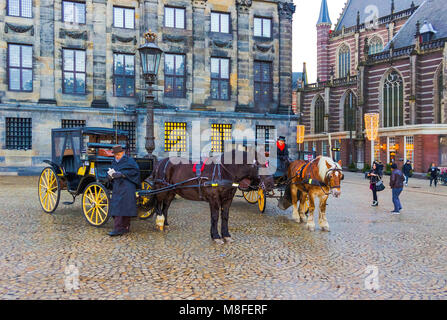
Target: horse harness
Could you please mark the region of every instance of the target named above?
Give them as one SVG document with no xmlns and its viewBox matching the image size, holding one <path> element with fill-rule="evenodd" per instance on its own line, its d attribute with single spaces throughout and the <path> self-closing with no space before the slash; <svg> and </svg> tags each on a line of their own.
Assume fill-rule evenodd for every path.
<svg viewBox="0 0 447 320">
<path fill-rule="evenodd" d="M 331 190 L 336 188 L 340 188 L 340 185 L 336 186 L 330 186 L 325 183 L 318 180 L 316 180 L 312 179 L 310 173 L 308 172 L 304 178 L 304 174 L 307 170 L 307 169 L 310 165 L 315 159 L 314 160 L 308 161 L 308 162 L 301 165 L 296 172 L 296 175 L 290 179 L 290 181 L 297 177 L 298 177 L 303 180 L 300 182 L 295 182 L 295 184 L 301 184 L 305 191 L 306 192 L 308 192 L 306 185 L 308 185 L 319 186 L 325 195 L 329 195 L 331 193 L 326 193 L 323 188 L 324 187 L 329 187 L 330 189 Z M 326 178 L 328 176 L 330 172 L 335 171 L 340 172 L 341 174 L 341 170 L 335 167 L 336 168 L 330 168 L 326 174 Z"/>
</svg>

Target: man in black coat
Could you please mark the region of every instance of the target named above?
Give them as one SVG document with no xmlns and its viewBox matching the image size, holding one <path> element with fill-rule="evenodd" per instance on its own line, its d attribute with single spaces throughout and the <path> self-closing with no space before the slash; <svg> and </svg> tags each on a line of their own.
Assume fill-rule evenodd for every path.
<svg viewBox="0 0 447 320">
<path fill-rule="evenodd" d="M 405 177 L 405 186 L 408 186 L 408 181 L 411 174 L 411 172 L 413 169 L 411 165 L 410 159 L 409 161 L 408 159 L 402 168 L 402 171 Z"/>
<path fill-rule="evenodd" d="M 118 236 L 128 232 L 130 228 L 130 218 L 137 216 L 136 199 L 136 190 L 140 183 L 140 170 L 135 160 L 124 154 L 124 149 L 120 146 L 115 146 L 113 149 L 113 153 L 115 158 L 112 163 L 112 167 L 108 172 L 108 173 L 112 180 L 113 187 L 110 208 L 112 217 L 114 217 L 114 229 L 108 234 L 111 236 Z"/>
<path fill-rule="evenodd" d="M 285 142 L 285 138 L 284 136 L 280 136 L 277 141 L 277 170 L 275 174 L 275 178 L 282 177 L 287 174 L 287 168 L 289 164 L 289 156 L 288 147 L 286 143 Z"/>
</svg>

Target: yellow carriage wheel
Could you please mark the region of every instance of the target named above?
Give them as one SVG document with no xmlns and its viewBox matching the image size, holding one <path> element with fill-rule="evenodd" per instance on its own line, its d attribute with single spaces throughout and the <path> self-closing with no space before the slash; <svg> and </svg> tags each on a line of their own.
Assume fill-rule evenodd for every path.
<svg viewBox="0 0 447 320">
<path fill-rule="evenodd" d="M 82 198 L 82 205 L 84 216 L 89 224 L 97 227 L 101 226 L 107 222 L 110 216 L 109 214 L 110 200 L 109 194 L 107 190 L 101 183 L 94 182 L 89 184 L 84 191 Z"/>
<path fill-rule="evenodd" d="M 260 212 L 263 213 L 265 212 L 266 205 L 266 201 L 265 194 L 263 189 L 259 189 L 257 192 L 258 198 L 257 203 L 258 201 L 258 207 Z"/>
<path fill-rule="evenodd" d="M 252 190 L 247 192 L 243 191 L 243 196 L 246 201 L 251 204 L 256 204 L 258 201 L 258 191 L 256 190 Z"/>
<path fill-rule="evenodd" d="M 155 207 L 147 211 L 139 209 L 138 210 L 138 215 L 139 219 L 144 220 L 145 220 L 151 217 L 155 210 Z M 142 190 L 148 190 L 152 189 L 149 183 L 148 183 L 144 181 L 142 183 Z M 142 200 L 141 200 L 143 205 L 150 200 L 148 199 L 150 198 L 145 197 L 144 196 Z"/>
<path fill-rule="evenodd" d="M 53 213 L 56 209 L 58 205 L 60 198 L 60 184 L 59 180 L 55 171 L 52 167 L 48 167 L 42 170 L 38 183 L 38 194 L 40 203 L 43 210 L 47 213 Z"/>
</svg>

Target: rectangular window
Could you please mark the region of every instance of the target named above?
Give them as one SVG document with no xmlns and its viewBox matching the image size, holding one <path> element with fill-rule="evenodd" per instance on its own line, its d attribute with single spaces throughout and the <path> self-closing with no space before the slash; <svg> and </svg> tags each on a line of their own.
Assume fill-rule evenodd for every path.
<svg viewBox="0 0 447 320">
<path fill-rule="evenodd" d="M 272 74 L 271 69 L 272 71 L 271 62 L 254 61 L 254 89 L 255 103 L 268 103 L 272 101 Z"/>
<path fill-rule="evenodd" d="M 136 127 L 135 122 L 115 121 L 113 123 L 113 128 L 116 129 L 126 131 L 128 135 L 128 145 L 127 147 L 130 152 L 130 153 L 134 153 L 136 150 Z"/>
<path fill-rule="evenodd" d="M 405 157 L 404 161 L 410 160 L 413 164 L 414 160 L 414 137 L 412 136 L 405 136 Z"/>
<path fill-rule="evenodd" d="M 212 124 L 211 141 L 211 152 L 224 152 L 225 142 L 231 140 L 232 136 L 232 125 L 230 124 Z"/>
<path fill-rule="evenodd" d="M 269 152 L 270 150 L 270 145 L 275 143 L 276 131 L 275 127 L 273 126 L 267 126 L 259 125 L 257 126 L 256 127 L 256 141 L 260 143 L 264 143 L 265 148 L 265 152 Z"/>
<path fill-rule="evenodd" d="M 63 21 L 72 23 L 85 24 L 86 8 L 86 7 L 85 3 L 68 1 L 63 1 Z"/>
<path fill-rule="evenodd" d="M 230 32 L 230 14 L 227 13 L 211 12 L 211 32 L 228 33 Z"/>
<path fill-rule="evenodd" d="M 328 156 L 328 142 L 326 141 L 322 141 L 322 155 L 326 157 Z"/>
<path fill-rule="evenodd" d="M 8 8 L 8 15 L 11 16 L 23 17 L 28 18 L 32 18 L 32 0 L 8 0 L 7 6 Z"/>
<path fill-rule="evenodd" d="M 230 60 L 227 58 L 211 58 L 211 95 L 212 99 L 219 100 L 230 100 L 230 85 L 229 81 L 230 69 Z"/>
<path fill-rule="evenodd" d="M 135 27 L 135 9 L 133 8 L 113 7 L 114 20 L 114 27 L 121 28 L 130 29 L 134 29 Z"/>
<path fill-rule="evenodd" d="M 19 91 L 32 92 L 33 88 L 33 70 L 32 66 L 33 58 L 33 47 L 29 45 L 8 44 L 8 90 L 13 91 Z"/>
<path fill-rule="evenodd" d="M 309 143 L 308 142 L 304 142 L 303 147 L 304 145 L 304 151 L 308 152 L 309 150 Z"/>
<path fill-rule="evenodd" d="M 254 36 L 258 37 L 271 38 L 271 18 L 265 18 L 255 17 L 254 20 Z"/>
<path fill-rule="evenodd" d="M 187 122 L 165 122 L 164 124 L 165 136 L 164 140 L 165 144 L 165 152 L 186 152 L 187 136 Z"/>
<path fill-rule="evenodd" d="M 186 94 L 185 85 L 185 55 L 180 54 L 165 54 L 165 67 L 164 71 L 165 77 L 165 86 L 164 93 L 165 97 L 184 98 Z"/>
<path fill-rule="evenodd" d="M 84 120 L 63 119 L 62 119 L 61 122 L 61 128 L 72 128 L 85 127 L 86 125 L 86 121 Z"/>
<path fill-rule="evenodd" d="M 126 54 L 114 54 L 114 92 L 115 96 L 122 97 L 131 97 L 135 96 L 135 76 L 134 55 Z"/>
<path fill-rule="evenodd" d="M 85 50 L 70 49 L 63 49 L 63 93 L 76 94 L 85 94 L 86 84 L 86 78 L 85 65 L 86 67 Z"/>
<path fill-rule="evenodd" d="M 7 116 L 6 121 L 6 144 L 5 142 L 6 149 L 15 150 L 32 150 L 32 118 L 8 118 Z"/>
<path fill-rule="evenodd" d="M 185 29 L 185 9 L 183 8 L 165 7 L 165 27 L 167 27 Z"/>
</svg>

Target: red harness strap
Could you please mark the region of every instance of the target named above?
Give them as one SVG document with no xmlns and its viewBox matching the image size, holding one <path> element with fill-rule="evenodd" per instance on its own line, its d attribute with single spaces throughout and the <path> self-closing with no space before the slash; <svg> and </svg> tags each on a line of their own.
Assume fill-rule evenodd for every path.
<svg viewBox="0 0 447 320">
<path fill-rule="evenodd" d="M 203 172 L 205 166 L 208 159 L 207 157 L 206 159 L 203 163 L 201 167 L 200 172 Z M 195 162 L 197 163 L 194 163 L 193 169 L 192 169 L 194 173 L 197 173 L 197 164 L 200 162 Z"/>
</svg>

